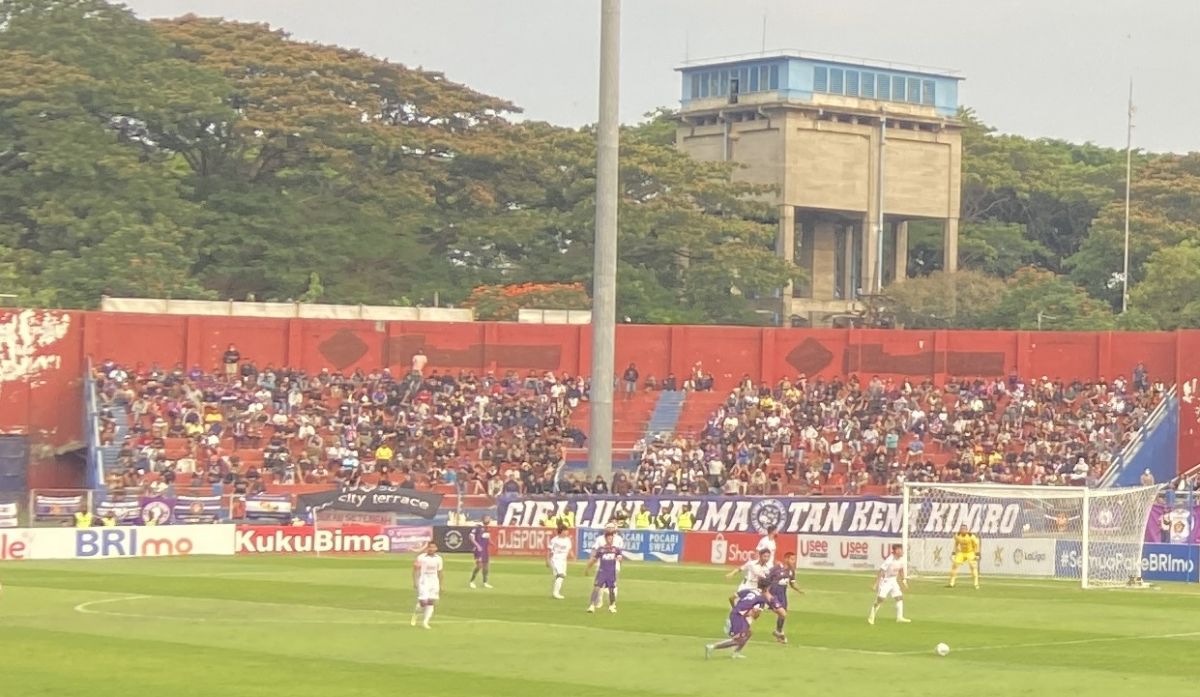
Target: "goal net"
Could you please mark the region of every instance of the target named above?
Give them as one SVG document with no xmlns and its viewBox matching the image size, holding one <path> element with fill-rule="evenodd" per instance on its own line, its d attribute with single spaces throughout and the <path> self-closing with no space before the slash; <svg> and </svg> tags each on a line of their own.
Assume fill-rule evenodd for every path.
<svg viewBox="0 0 1200 697">
<path fill-rule="evenodd" d="M 1147 521 L 1159 490 L 1156 486 L 1097 490 L 1080 487 L 1064 487 L 917 483 L 906 483 L 903 490 L 902 533 L 910 573 L 914 575 L 948 576 L 955 557 L 953 536 L 964 526 L 981 540 L 978 559 L 981 575 L 1054 578 L 1078 580 L 1083 588 L 1123 586 L 1141 577 L 1141 561 Z M 968 576 L 965 566 L 959 575 Z"/>
</svg>

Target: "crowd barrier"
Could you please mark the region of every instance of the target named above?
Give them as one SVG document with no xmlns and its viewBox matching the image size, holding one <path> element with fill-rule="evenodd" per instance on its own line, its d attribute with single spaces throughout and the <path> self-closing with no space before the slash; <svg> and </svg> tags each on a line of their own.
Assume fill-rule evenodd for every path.
<svg viewBox="0 0 1200 697">
<path fill-rule="evenodd" d="M 325 528 L 302 526 L 217 524 L 180 526 L 136 526 L 77 528 L 0 528 L 0 562 L 205 555 L 414 553 L 432 540 L 443 554 L 471 554 L 471 527 L 354 525 Z M 649 562 L 737 565 L 754 558 L 761 534 L 749 532 L 646 530 L 620 530 L 626 553 L 630 559 Z M 1077 575 L 1081 559 L 1079 542 L 1042 537 L 985 538 L 979 565 L 983 574 L 993 576 L 1051 577 Z M 777 536 L 777 555 L 795 552 L 801 570 L 869 572 L 880 564 L 898 535 L 792 534 Z M 1125 553 L 1115 545 L 1092 555 L 1092 567 L 1114 570 L 1150 581 L 1200 582 L 1200 545 L 1146 543 L 1138 560 L 1131 545 Z M 546 556 L 554 528 L 499 526 L 489 529 L 493 556 Z M 949 569 L 952 541 L 945 537 L 911 539 L 908 553 L 921 569 Z M 587 559 L 601 530 L 581 527 L 573 532 L 577 557 Z"/>
</svg>

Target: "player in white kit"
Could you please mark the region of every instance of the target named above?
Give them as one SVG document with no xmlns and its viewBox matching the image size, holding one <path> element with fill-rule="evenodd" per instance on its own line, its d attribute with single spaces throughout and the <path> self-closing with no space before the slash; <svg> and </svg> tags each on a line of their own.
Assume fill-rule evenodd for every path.
<svg viewBox="0 0 1200 697">
<path fill-rule="evenodd" d="M 748 561 L 726 574 L 726 578 L 731 578 L 738 574 L 742 574 L 742 580 L 734 594 L 729 597 L 731 606 L 736 603 L 738 594 L 746 590 L 757 589 L 759 582 L 769 576 L 772 566 L 769 561 L 771 553 L 769 549 L 763 548 L 758 550 L 757 557 Z"/>
<path fill-rule="evenodd" d="M 907 623 L 911 621 L 904 616 L 903 603 L 903 590 L 907 590 L 907 582 L 905 576 L 905 565 L 903 559 L 904 550 L 902 544 L 893 544 L 891 553 L 880 565 L 874 585 L 876 595 L 876 599 L 869 613 L 868 623 L 874 625 L 877 611 L 886 599 L 893 598 L 896 603 L 896 621 L 900 623 Z"/>
<path fill-rule="evenodd" d="M 419 613 L 423 615 L 422 627 L 429 630 L 435 606 L 439 598 L 443 577 L 443 559 L 438 555 L 436 544 L 431 540 L 427 545 L 425 551 L 417 556 L 413 566 L 413 584 L 417 594 L 417 602 L 410 621 L 410 626 L 416 626 Z"/>
<path fill-rule="evenodd" d="M 563 583 L 567 573 L 568 562 L 572 555 L 573 543 L 570 532 L 566 526 L 560 524 L 557 529 L 557 535 L 550 540 L 548 546 L 547 565 L 553 576 L 552 597 L 556 599 L 563 599 L 564 597 L 561 593 Z"/>
<path fill-rule="evenodd" d="M 760 551 L 766 548 L 770 553 L 769 564 L 774 566 L 777 546 L 776 539 L 778 530 L 776 526 L 770 526 L 766 528 L 765 535 L 757 542 L 756 550 Z"/>
</svg>

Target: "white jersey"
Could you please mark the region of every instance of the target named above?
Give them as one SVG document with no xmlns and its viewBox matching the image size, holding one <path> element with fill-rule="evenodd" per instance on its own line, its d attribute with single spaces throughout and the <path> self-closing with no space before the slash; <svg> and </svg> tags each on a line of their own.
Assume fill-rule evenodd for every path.
<svg viewBox="0 0 1200 697">
<path fill-rule="evenodd" d="M 744 563 L 740 568 L 744 578 L 738 590 L 757 589 L 759 581 L 766 578 L 770 572 L 771 568 L 771 564 L 760 564 L 757 559 Z"/>
<path fill-rule="evenodd" d="M 768 536 L 763 536 L 759 541 L 755 549 L 757 551 L 764 549 L 768 549 L 770 552 L 769 564 L 774 564 L 776 553 L 776 541 Z"/>
<path fill-rule="evenodd" d="M 565 563 L 568 559 L 573 547 L 573 543 L 570 537 L 558 537 L 556 536 L 549 541 L 549 553 L 552 561 L 561 561 Z"/>
<path fill-rule="evenodd" d="M 414 565 L 418 572 L 417 585 L 418 601 L 438 600 L 440 593 L 440 580 L 439 575 L 443 569 L 443 559 L 435 554 L 431 555 L 423 553 L 417 557 Z"/>
<path fill-rule="evenodd" d="M 573 545 L 572 539 L 569 537 L 564 538 L 556 536 L 550 540 L 548 547 L 550 555 L 549 564 L 552 574 L 556 576 L 563 577 L 567 576 L 567 569 L 568 561 Z"/>
<path fill-rule="evenodd" d="M 880 576 L 884 579 L 896 579 L 902 572 L 904 568 L 904 563 L 902 559 L 898 559 L 889 554 L 884 560 L 879 567 Z"/>
<path fill-rule="evenodd" d="M 877 591 L 877 598 L 901 598 L 903 594 L 899 581 L 904 569 L 904 560 L 888 555 L 879 567 L 879 577 Z"/>
</svg>

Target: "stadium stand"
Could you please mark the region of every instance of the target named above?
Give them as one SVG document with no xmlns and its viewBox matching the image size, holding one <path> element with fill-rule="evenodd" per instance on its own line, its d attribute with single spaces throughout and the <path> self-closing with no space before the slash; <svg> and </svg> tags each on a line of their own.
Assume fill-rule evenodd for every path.
<svg viewBox="0 0 1200 697">
<path fill-rule="evenodd" d="M 222 486 L 233 493 L 254 493 L 271 484 L 387 483 L 452 493 L 497 494 L 508 489 L 534 493 L 550 490 L 568 444 L 581 447 L 587 439 L 570 418 L 589 392 L 586 380 L 567 375 L 506 372 L 503 376 L 416 372 L 397 379 L 388 370 L 347 375 L 324 372 L 314 375 L 242 360 L 234 371 L 205 372 L 199 368 L 122 367 L 108 360 L 94 369 L 98 396 L 102 406 L 101 440 L 106 451 L 106 485 L 115 490 L 177 486 Z"/>
<path fill-rule="evenodd" d="M 635 489 L 645 493 L 806 494 L 894 494 L 904 481 L 979 482 L 1050 485 L 1096 483 L 1122 447 L 1132 439 L 1166 391 L 1164 384 L 1118 378 L 1110 382 L 1085 383 L 1045 377 L 1027 383 L 1013 376 L 1006 380 L 954 380 L 940 387 L 928 381 L 917 384 L 850 375 L 846 378 L 783 380 L 773 386 L 753 383 L 748 377 L 727 396 L 694 395 L 685 404 L 676 435 L 652 438 L 639 445 Z"/>
<path fill-rule="evenodd" d="M 894 494 L 903 481 L 987 482 L 1049 485 L 1095 483 L 1163 397 L 1165 386 L 1143 380 L 1088 383 L 1051 379 L 952 380 L 945 385 L 847 377 L 782 380 L 774 385 L 754 384 L 747 375 L 732 392 L 660 389 L 668 385 L 648 381 L 632 393 L 617 392 L 614 440 L 618 471 L 612 482 L 585 479 L 588 380 L 568 375 L 506 372 L 504 376 L 415 372 L 399 379 L 387 371 L 311 375 L 243 360 L 235 372 L 100 364 L 94 374 L 102 410 L 101 437 L 110 489 L 219 486 L 232 493 L 255 493 L 270 485 L 386 483 L 475 495 L 564 492 L 779 494 Z"/>
</svg>

